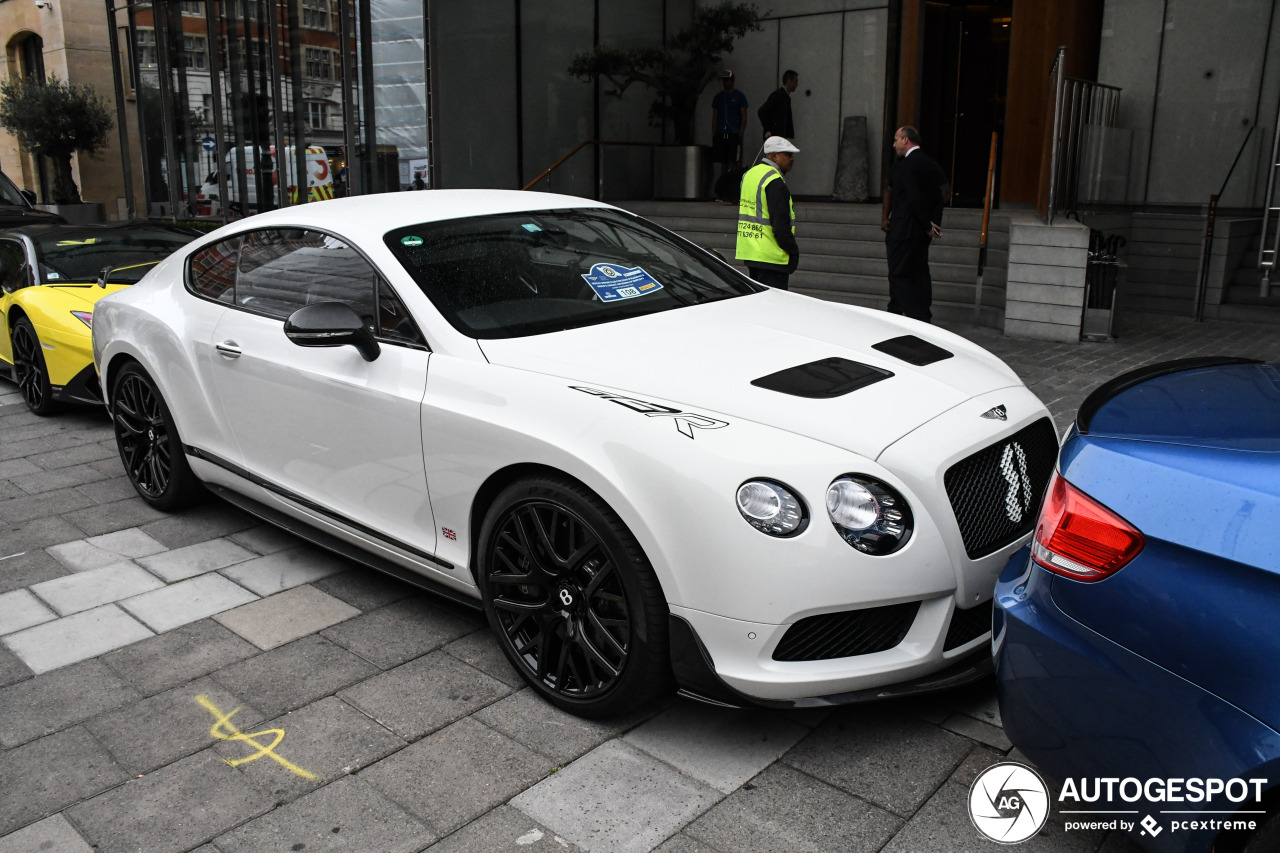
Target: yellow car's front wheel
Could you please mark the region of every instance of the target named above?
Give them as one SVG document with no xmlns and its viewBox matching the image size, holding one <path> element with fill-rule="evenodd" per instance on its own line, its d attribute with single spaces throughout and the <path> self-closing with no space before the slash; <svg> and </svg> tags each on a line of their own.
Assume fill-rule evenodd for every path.
<svg viewBox="0 0 1280 853">
<path fill-rule="evenodd" d="M 30 322 L 25 317 L 17 320 L 12 331 L 12 347 L 15 378 L 28 408 L 36 415 L 43 416 L 53 414 L 59 407 L 54 399 L 40 342 Z"/>
</svg>

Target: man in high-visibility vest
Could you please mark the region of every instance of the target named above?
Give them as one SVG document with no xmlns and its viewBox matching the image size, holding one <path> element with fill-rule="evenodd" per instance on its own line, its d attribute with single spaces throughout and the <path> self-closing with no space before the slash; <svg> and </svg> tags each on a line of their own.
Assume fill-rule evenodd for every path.
<svg viewBox="0 0 1280 853">
<path fill-rule="evenodd" d="M 745 263 L 752 278 L 765 285 L 787 290 L 789 276 L 797 267 L 800 255 L 794 235 L 794 206 L 783 176 L 792 168 L 798 148 L 782 136 L 772 136 L 764 141 L 763 159 L 742 177 L 735 258 Z"/>
</svg>

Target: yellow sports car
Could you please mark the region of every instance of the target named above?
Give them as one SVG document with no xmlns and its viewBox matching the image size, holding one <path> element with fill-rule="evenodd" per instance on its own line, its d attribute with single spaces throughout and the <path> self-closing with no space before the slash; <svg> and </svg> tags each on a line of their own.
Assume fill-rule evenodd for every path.
<svg viewBox="0 0 1280 853">
<path fill-rule="evenodd" d="M 43 416 L 55 412 L 63 402 L 98 404 L 103 400 L 92 359 L 91 330 L 94 305 L 101 297 L 139 281 L 156 263 L 201 234 L 195 230 L 162 224 L 131 223 L 87 226 L 35 225 L 0 234 L 0 311 L 6 324 L 0 338 L 0 371 L 8 367 L 30 411 Z"/>
</svg>

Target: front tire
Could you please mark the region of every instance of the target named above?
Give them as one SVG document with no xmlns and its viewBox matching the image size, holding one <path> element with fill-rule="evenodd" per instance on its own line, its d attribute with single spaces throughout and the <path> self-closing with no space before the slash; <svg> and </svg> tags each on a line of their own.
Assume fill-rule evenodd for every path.
<svg viewBox="0 0 1280 853">
<path fill-rule="evenodd" d="M 668 607 L 653 569 L 630 531 L 600 498 L 566 477 L 539 477 L 518 481 L 498 494 L 481 527 L 478 579 L 487 617 L 507 658 L 536 691 L 557 707 L 583 717 L 607 717 L 631 710 L 668 689 L 670 682 L 667 635 Z"/>
<path fill-rule="evenodd" d="M 135 362 L 121 367 L 115 378 L 111 395 L 111 413 L 121 460 L 136 491 L 150 505 L 163 511 L 176 510 L 193 502 L 203 494 L 203 488 L 187 463 L 182 443 L 167 406 L 150 376 Z"/>
<path fill-rule="evenodd" d="M 27 318 L 21 317 L 15 322 L 11 335 L 14 371 L 14 376 L 25 403 L 31 412 L 42 417 L 56 413 L 61 407 L 55 402 L 41 345 L 33 326 Z"/>
</svg>

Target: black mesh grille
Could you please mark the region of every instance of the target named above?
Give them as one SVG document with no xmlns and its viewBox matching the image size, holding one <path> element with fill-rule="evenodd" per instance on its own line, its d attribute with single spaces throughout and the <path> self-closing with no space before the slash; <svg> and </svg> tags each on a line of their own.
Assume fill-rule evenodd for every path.
<svg viewBox="0 0 1280 853">
<path fill-rule="evenodd" d="M 969 558 L 975 559 L 994 552 L 1032 530 L 1041 498 L 1054 469 L 1058 448 L 1057 437 L 1047 417 L 952 466 L 945 474 L 944 482 Z"/>
<path fill-rule="evenodd" d="M 989 632 L 992 624 L 992 602 L 990 601 L 967 610 L 956 609 L 953 614 L 944 645 L 944 651 L 959 647 Z"/>
<path fill-rule="evenodd" d="M 773 659 L 780 661 L 800 661 L 833 659 L 881 652 L 897 646 L 911 627 L 919 608 L 919 601 L 903 604 L 818 615 L 802 619 L 790 627 L 773 653 Z"/>
</svg>

